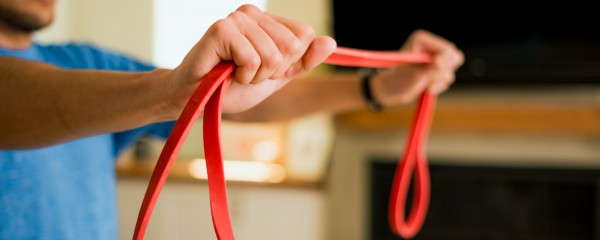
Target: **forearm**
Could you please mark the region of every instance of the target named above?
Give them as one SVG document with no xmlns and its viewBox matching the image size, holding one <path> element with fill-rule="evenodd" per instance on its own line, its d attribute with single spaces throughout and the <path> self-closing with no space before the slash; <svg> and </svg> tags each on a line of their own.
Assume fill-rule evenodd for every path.
<svg viewBox="0 0 600 240">
<path fill-rule="evenodd" d="M 255 107 L 247 111 L 241 113 L 225 115 L 227 119 L 238 121 L 278 121 L 291 119 L 313 113 L 320 112 L 336 113 L 361 108 L 366 106 L 362 96 L 359 82 L 360 78 L 357 74 L 334 74 L 310 76 L 294 80 Z"/>
<path fill-rule="evenodd" d="M 102 71 L 88 71 L 62 70 L 48 65 L 7 58 L 0 58 L 0 101 L 3 105 L 0 109 L 0 148 L 9 149 L 41 147 L 83 137 L 109 132 L 120 131 L 159 121 L 170 120 L 170 116 L 165 116 L 165 99 L 170 88 L 157 79 L 164 78 L 168 70 L 159 70 L 143 73 L 129 73 Z"/>
</svg>

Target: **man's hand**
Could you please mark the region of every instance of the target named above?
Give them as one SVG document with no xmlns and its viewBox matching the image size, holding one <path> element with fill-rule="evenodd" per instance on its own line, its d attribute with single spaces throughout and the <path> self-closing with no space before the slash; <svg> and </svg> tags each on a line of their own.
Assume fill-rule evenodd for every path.
<svg viewBox="0 0 600 240">
<path fill-rule="evenodd" d="M 336 46 L 335 41 L 328 37 L 315 37 L 312 27 L 292 20 L 270 15 L 251 5 L 244 5 L 228 16 L 214 23 L 202 38 L 187 55 L 181 64 L 173 71 L 176 75 L 173 83 L 176 87 L 173 103 L 169 109 L 176 116 L 181 112 L 187 100 L 202 78 L 219 62 L 223 60 L 233 61 L 237 66 L 223 103 L 223 113 L 230 113 L 244 111 L 254 106 L 279 89 L 293 78 L 315 67 L 325 60 L 334 50 Z"/>
<path fill-rule="evenodd" d="M 391 105 L 404 104 L 412 101 L 417 97 L 426 89 L 435 94 L 439 94 L 443 92 L 454 82 L 455 76 L 455 71 L 464 63 L 464 55 L 454 44 L 438 36 L 424 30 L 418 30 L 413 32 L 401 50 L 411 52 L 427 52 L 431 54 L 434 60 L 431 63 L 423 65 L 416 65 L 410 64 L 391 69 L 386 70 L 375 76 L 372 83 L 372 87 L 376 98 L 385 105 Z"/>
</svg>

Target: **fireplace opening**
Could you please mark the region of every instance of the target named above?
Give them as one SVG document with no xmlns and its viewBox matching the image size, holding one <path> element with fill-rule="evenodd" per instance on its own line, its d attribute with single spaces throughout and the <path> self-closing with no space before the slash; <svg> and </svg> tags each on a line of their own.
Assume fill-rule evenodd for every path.
<svg viewBox="0 0 600 240">
<path fill-rule="evenodd" d="M 566 239 L 579 240 L 600 240 L 600 171 L 587 169 L 554 169 L 534 168 L 442 165 L 432 164 L 430 168 L 431 174 L 431 202 L 427 218 L 421 232 L 413 239 L 474 240 L 533 240 L 537 239 L 552 240 Z M 387 211 L 390 191 L 396 166 L 395 162 L 388 159 L 374 158 L 370 165 L 370 240 L 403 239 L 393 235 L 389 228 Z"/>
</svg>

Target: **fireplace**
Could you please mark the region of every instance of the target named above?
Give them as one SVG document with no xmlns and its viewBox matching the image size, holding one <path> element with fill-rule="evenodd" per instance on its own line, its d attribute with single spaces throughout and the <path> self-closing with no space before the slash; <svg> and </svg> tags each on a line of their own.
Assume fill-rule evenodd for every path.
<svg viewBox="0 0 600 240">
<path fill-rule="evenodd" d="M 540 168 L 482 167 L 438 164 L 430 166 L 431 174 L 431 201 L 428 216 L 422 230 L 414 239 L 473 240 L 484 240 L 488 239 L 499 240 L 569 239 L 574 240 L 600 240 L 600 170 L 577 169 Z M 396 164 L 388 159 L 373 158 L 370 164 L 370 240 L 402 239 L 392 234 L 388 225 L 387 210 L 390 191 Z"/>
</svg>

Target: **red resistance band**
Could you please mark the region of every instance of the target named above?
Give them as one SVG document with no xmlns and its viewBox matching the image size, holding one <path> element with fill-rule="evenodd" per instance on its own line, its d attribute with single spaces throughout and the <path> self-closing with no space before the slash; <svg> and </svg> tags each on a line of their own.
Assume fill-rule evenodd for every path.
<svg viewBox="0 0 600 240">
<path fill-rule="evenodd" d="M 213 223 L 217 238 L 221 240 L 231 240 L 235 239 L 229 215 L 220 142 L 221 106 L 224 92 L 231 75 L 236 66 L 231 62 L 222 62 L 217 65 L 207 74 L 189 100 L 174 127 L 160 155 L 149 183 L 138 217 L 133 238 L 135 240 L 142 240 L 153 209 L 175 159 L 194 122 L 204 109 L 203 127 L 204 147 L 210 195 L 210 203 Z M 427 136 L 435 100 L 435 96 L 425 91 L 421 97 L 410 132 L 405 152 L 397 169 L 390 200 L 389 217 L 392 230 L 397 234 L 405 238 L 412 238 L 418 233 L 425 219 L 429 202 L 429 174 L 423 147 Z M 330 64 L 348 66 L 380 68 L 391 67 L 408 63 L 417 64 L 431 62 L 431 56 L 425 53 L 383 52 L 369 51 L 338 47 L 324 62 Z M 412 209 L 406 221 L 405 214 L 406 200 L 413 171 L 415 172 L 414 193 Z"/>
</svg>

